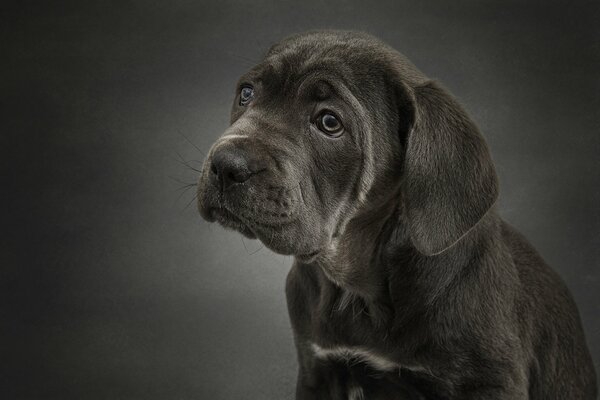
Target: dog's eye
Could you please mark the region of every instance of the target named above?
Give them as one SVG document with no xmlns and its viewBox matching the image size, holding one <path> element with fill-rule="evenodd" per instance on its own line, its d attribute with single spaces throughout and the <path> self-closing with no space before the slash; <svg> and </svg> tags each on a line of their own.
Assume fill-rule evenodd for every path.
<svg viewBox="0 0 600 400">
<path fill-rule="evenodd" d="M 254 89 L 250 86 L 245 86 L 241 88 L 240 95 L 240 99 L 239 103 L 242 107 L 246 105 L 253 99 L 254 95 Z"/>
<path fill-rule="evenodd" d="M 343 130 L 343 126 L 338 118 L 333 113 L 329 111 L 324 111 L 317 119 L 317 125 L 320 130 L 328 135 L 333 136 L 339 136 Z"/>
</svg>

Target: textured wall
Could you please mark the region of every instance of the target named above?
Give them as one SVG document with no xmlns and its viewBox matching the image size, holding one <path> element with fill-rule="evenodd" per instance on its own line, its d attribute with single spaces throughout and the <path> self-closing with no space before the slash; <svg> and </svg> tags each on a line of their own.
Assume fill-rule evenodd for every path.
<svg viewBox="0 0 600 400">
<path fill-rule="evenodd" d="M 500 210 L 506 219 L 522 230 L 571 288 L 579 306 L 596 366 L 600 365 L 600 174 L 598 156 L 600 149 L 599 7 L 597 2 L 530 2 L 481 1 L 293 2 L 255 0 L 238 2 L 171 1 L 167 2 L 115 1 L 93 5 L 33 6 L 1 5 L 2 25 L 0 168 L 1 227 L 0 261 L 0 396 L 13 399 L 291 399 L 297 370 L 283 290 L 291 259 L 271 253 L 258 243 L 201 221 L 192 202 L 193 189 L 180 196 L 180 182 L 194 182 L 196 173 L 178 162 L 179 154 L 196 168 L 203 155 L 186 141 L 185 135 L 204 152 L 226 127 L 236 78 L 272 44 L 290 33 L 321 27 L 363 29 L 384 39 L 412 59 L 425 73 L 443 82 L 460 99 L 479 124 L 490 145 L 501 180 Z"/>
</svg>

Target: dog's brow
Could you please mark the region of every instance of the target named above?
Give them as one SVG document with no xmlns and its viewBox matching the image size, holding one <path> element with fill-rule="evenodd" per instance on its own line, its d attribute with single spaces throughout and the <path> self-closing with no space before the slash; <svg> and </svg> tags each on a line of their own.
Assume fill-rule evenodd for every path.
<svg viewBox="0 0 600 400">
<path fill-rule="evenodd" d="M 346 83 L 336 74 L 326 73 L 322 73 L 319 71 L 311 71 L 305 75 L 302 81 L 298 86 L 296 94 L 299 98 L 308 88 L 315 88 L 318 84 L 326 85 L 329 92 L 334 94 L 351 107 L 357 110 L 362 109 L 360 102 Z"/>
<path fill-rule="evenodd" d="M 260 72 L 255 69 L 253 69 L 243 74 L 238 80 L 235 88 L 239 88 L 242 84 L 261 80 L 261 76 Z"/>
<path fill-rule="evenodd" d="M 310 89 L 325 89 L 328 93 L 326 94 L 335 93 L 341 96 L 340 90 L 337 88 L 341 86 L 345 87 L 345 85 L 341 79 L 337 75 L 329 73 L 323 73 L 320 71 L 309 71 L 302 76 L 301 81 L 297 88 L 296 93 L 297 96 L 301 96 L 305 92 Z"/>
</svg>

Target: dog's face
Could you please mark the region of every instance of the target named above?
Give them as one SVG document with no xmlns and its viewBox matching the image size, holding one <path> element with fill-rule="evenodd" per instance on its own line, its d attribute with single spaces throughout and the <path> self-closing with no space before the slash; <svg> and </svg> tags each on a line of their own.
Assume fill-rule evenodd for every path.
<svg viewBox="0 0 600 400">
<path fill-rule="evenodd" d="M 317 43 L 298 40 L 274 48 L 263 62 L 240 78 L 231 114 L 231 126 L 213 146 L 205 162 L 199 185 L 199 209 L 205 218 L 239 230 L 248 237 L 258 237 L 271 249 L 284 254 L 307 255 L 316 252 L 329 241 L 368 190 L 373 177 L 367 175 L 374 169 L 392 175 L 400 170 L 400 137 L 394 132 L 395 114 L 389 112 L 391 98 L 387 98 L 385 82 L 368 68 L 368 52 L 351 52 L 335 43 L 333 36 L 326 42 Z M 378 149 L 378 157 L 372 160 L 373 147 Z"/>
<path fill-rule="evenodd" d="M 280 253 L 309 258 L 330 245 L 333 239 L 342 234 L 346 222 L 362 209 L 371 208 L 393 196 L 400 198 L 401 184 L 408 181 L 408 193 L 415 182 L 401 178 L 413 164 L 406 162 L 409 131 L 414 130 L 418 104 L 411 86 L 425 81 L 423 76 L 409 63 L 404 60 L 398 65 L 399 54 L 366 35 L 344 32 L 319 32 L 294 36 L 273 47 L 262 62 L 239 79 L 231 114 L 231 125 L 209 151 L 199 180 L 198 197 L 200 214 L 209 221 L 216 221 L 251 238 L 258 238 L 269 248 Z M 422 181 L 423 167 L 413 171 Z M 432 218 L 418 214 L 415 219 Z"/>
</svg>

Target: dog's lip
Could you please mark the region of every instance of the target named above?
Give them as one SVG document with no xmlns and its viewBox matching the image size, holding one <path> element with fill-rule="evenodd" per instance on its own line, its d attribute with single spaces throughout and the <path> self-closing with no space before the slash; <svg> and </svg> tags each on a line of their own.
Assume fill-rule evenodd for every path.
<svg viewBox="0 0 600 400">
<path fill-rule="evenodd" d="M 246 236 L 250 238 L 255 239 L 257 236 L 247 224 L 235 215 L 235 214 L 224 208 L 212 208 L 209 213 L 211 218 L 215 221 L 219 222 L 223 226 L 237 230 Z"/>
<path fill-rule="evenodd" d="M 299 254 L 295 255 L 295 256 L 300 262 L 309 264 L 314 262 L 318 258 L 321 253 L 321 249 L 314 249 L 314 250 L 306 252 L 307 253 Z"/>
</svg>

